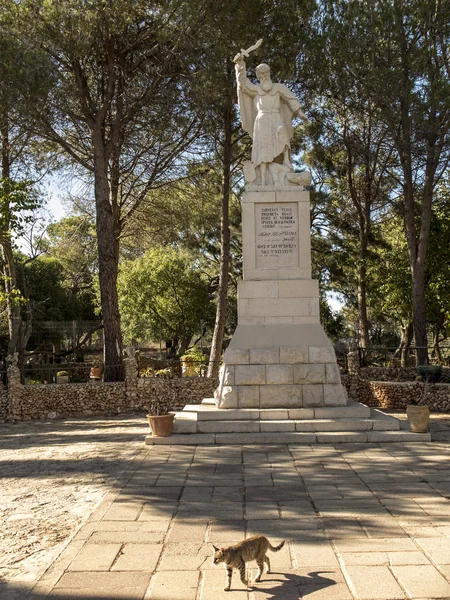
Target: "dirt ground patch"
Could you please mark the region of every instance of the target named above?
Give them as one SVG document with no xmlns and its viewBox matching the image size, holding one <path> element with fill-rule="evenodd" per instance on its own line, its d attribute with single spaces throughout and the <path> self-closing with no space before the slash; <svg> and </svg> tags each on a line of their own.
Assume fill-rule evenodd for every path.
<svg viewBox="0 0 450 600">
<path fill-rule="evenodd" d="M 13 582 L 29 584 L 39 578 L 72 537 L 106 493 L 113 488 L 117 476 L 129 465 L 130 461 L 143 446 L 144 438 L 148 431 L 145 415 L 128 415 L 123 417 L 80 419 L 67 419 L 63 421 L 32 422 L 0 425 L 0 583 Z"/>
</svg>

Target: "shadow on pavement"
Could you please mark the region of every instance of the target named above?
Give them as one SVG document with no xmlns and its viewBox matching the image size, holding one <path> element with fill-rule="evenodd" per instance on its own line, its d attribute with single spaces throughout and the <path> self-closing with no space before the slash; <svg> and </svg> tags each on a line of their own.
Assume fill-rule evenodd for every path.
<svg viewBox="0 0 450 600">
<path fill-rule="evenodd" d="M 29 421 L 13 423 L 0 423 L 0 450 L 33 448 L 45 445 L 47 447 L 81 443 L 115 443 L 142 440 L 148 428 L 144 413 L 137 415 L 125 415 L 121 416 L 101 417 L 89 419 L 85 418 L 72 418 L 63 420 L 41 421 Z M 120 430 L 125 424 L 126 430 Z"/>
</svg>

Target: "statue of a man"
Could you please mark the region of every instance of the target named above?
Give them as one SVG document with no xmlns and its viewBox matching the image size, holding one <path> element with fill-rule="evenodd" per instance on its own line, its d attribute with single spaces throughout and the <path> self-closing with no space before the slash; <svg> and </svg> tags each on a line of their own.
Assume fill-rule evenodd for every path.
<svg viewBox="0 0 450 600">
<path fill-rule="evenodd" d="M 283 84 L 272 82 L 270 75 L 270 67 L 266 64 L 260 64 L 256 69 L 256 75 L 259 81 L 259 85 L 254 84 L 246 77 L 246 65 L 242 54 L 238 54 L 235 58 L 235 65 L 238 89 L 238 99 L 243 129 L 248 132 L 253 141 L 251 160 L 254 170 L 254 178 L 262 185 L 278 182 L 280 170 L 286 173 L 293 173 L 290 141 L 293 136 L 292 120 L 296 115 L 307 121 L 296 96 Z"/>
</svg>

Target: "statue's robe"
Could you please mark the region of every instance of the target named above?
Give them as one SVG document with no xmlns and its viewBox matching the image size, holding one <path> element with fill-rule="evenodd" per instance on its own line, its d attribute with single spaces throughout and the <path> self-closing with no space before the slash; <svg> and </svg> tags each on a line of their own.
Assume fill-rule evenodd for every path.
<svg viewBox="0 0 450 600">
<path fill-rule="evenodd" d="M 253 84 L 246 76 L 246 66 L 243 62 L 241 65 L 236 64 L 236 73 L 238 85 L 238 100 L 240 109 L 242 126 L 244 130 L 248 132 L 253 141 L 251 161 L 256 169 L 261 163 L 272 163 L 279 155 L 284 153 L 286 147 L 290 150 L 290 141 L 293 136 L 292 119 L 299 110 L 301 106 L 294 94 L 284 84 L 274 83 L 272 88 L 269 92 L 265 92 L 260 85 Z"/>
</svg>

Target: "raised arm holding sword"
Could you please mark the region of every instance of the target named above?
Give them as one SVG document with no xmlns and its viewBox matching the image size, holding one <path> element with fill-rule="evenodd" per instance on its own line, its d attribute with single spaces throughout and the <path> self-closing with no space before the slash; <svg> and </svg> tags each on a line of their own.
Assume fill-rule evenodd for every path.
<svg viewBox="0 0 450 600">
<path fill-rule="evenodd" d="M 238 99 L 243 129 L 248 132 L 253 141 L 251 160 L 253 169 L 247 169 L 247 181 L 251 183 L 255 182 L 260 185 L 279 184 L 282 178 L 292 183 L 300 183 L 295 180 L 291 159 L 291 148 L 290 141 L 293 136 L 292 119 L 296 116 L 307 122 L 307 117 L 303 112 L 296 96 L 283 84 L 272 82 L 270 75 L 270 67 L 263 63 L 256 67 L 256 75 L 259 81 L 258 85 L 251 82 L 246 75 L 246 65 L 243 59 L 262 44 L 262 38 L 246 50 L 241 50 L 234 58 L 238 90 Z"/>
</svg>

